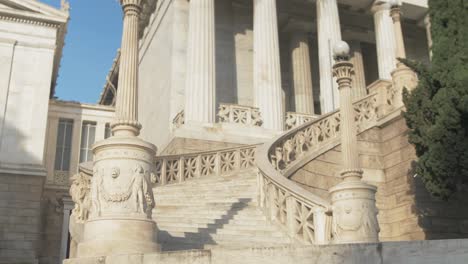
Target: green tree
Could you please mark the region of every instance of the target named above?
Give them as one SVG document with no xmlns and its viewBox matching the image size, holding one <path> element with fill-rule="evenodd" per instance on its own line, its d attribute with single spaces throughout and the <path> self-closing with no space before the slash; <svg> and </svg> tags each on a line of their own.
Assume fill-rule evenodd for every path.
<svg viewBox="0 0 468 264">
<path fill-rule="evenodd" d="M 427 67 L 420 63 L 406 60 L 403 62 L 417 73 L 420 81 L 417 87 L 411 93 L 404 91 L 404 102 L 407 110 L 404 116 L 410 129 L 409 140 L 415 147 L 418 158 L 416 172 L 422 179 L 428 191 L 434 196 L 447 199 L 466 190 L 468 185 L 468 0 L 429 0 L 429 11 L 433 44 L 432 51 L 433 55 L 431 65 Z"/>
</svg>

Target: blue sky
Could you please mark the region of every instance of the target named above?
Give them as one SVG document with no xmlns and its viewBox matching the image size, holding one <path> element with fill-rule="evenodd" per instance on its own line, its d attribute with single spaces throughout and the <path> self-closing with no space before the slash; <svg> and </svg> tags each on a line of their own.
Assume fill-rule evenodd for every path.
<svg viewBox="0 0 468 264">
<path fill-rule="evenodd" d="M 118 0 L 70 0 L 71 10 L 71 18 L 65 42 L 64 54 L 63 55 L 55 95 L 61 99 L 92 103 L 96 103 L 101 92 L 102 88 L 105 83 L 105 78 L 111 66 L 117 50 L 120 46 L 122 25 L 122 12 Z M 45 3 L 56 7 L 60 7 L 60 0 L 39 0 Z"/>
</svg>

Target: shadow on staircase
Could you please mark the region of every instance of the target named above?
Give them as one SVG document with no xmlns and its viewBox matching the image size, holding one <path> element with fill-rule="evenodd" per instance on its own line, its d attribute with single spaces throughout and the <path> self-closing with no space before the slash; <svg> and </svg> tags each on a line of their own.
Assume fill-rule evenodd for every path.
<svg viewBox="0 0 468 264">
<path fill-rule="evenodd" d="M 157 231 L 158 233 L 158 240 L 161 245 L 161 250 L 164 251 L 187 250 L 200 249 L 204 249 L 208 245 L 217 245 L 218 243 L 212 238 L 212 234 L 215 234 L 232 220 L 234 219 L 234 216 L 247 207 L 248 207 L 253 198 L 242 198 L 237 202 L 232 204 L 229 210 L 212 224 L 207 224 L 208 228 L 198 228 L 197 233 L 188 232 L 184 232 L 184 237 L 178 237 L 172 236 L 169 232 L 162 230 Z"/>
</svg>

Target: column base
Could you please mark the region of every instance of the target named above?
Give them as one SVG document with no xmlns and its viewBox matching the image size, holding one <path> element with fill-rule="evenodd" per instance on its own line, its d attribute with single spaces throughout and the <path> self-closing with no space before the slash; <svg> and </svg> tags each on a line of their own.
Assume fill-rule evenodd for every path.
<svg viewBox="0 0 468 264">
<path fill-rule="evenodd" d="M 377 218 L 378 211 L 376 207 L 375 195 L 377 187 L 368 184 L 361 181 L 351 181 L 347 182 L 343 182 L 330 189 L 332 204 L 333 216 L 332 220 L 333 244 L 363 243 L 374 243 L 379 241 L 378 234 L 380 230 Z"/>
<path fill-rule="evenodd" d="M 160 246 L 154 241 L 157 241 L 156 232 L 156 225 L 154 221 L 145 219 L 119 218 L 121 219 L 111 218 L 99 218 L 86 221 L 84 233 L 84 241 L 78 245 L 78 257 L 88 257 L 105 256 L 121 254 L 140 254 L 156 252 L 160 252 Z"/>
</svg>

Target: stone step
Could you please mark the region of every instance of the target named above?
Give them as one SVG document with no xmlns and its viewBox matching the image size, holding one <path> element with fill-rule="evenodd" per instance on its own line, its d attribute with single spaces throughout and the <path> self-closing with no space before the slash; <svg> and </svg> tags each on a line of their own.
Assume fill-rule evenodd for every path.
<svg viewBox="0 0 468 264">
<path fill-rule="evenodd" d="M 228 218 L 233 218 L 237 215 L 237 219 L 243 218 L 250 219 L 258 219 L 257 215 L 258 216 L 265 217 L 263 213 L 252 210 L 246 211 L 241 211 L 219 210 L 214 210 L 206 211 L 202 210 L 198 211 L 187 211 L 181 210 L 177 212 L 172 211 L 172 212 L 167 211 L 163 210 L 164 211 L 153 211 L 153 215 L 157 218 L 159 214 L 168 216 L 186 218 L 196 217 L 199 218 Z"/>
<path fill-rule="evenodd" d="M 182 184 L 170 185 L 159 187 L 152 188 L 155 193 L 169 192 L 182 191 L 201 191 L 208 192 L 216 190 L 222 190 L 227 191 L 241 189 L 250 189 L 254 190 L 257 188 L 256 181 L 251 183 L 247 182 L 223 183 L 201 184 L 194 185 Z"/>
<path fill-rule="evenodd" d="M 227 208 L 235 208 L 249 206 L 256 206 L 258 202 L 254 201 L 243 201 L 239 199 L 212 199 L 204 201 L 196 200 L 178 200 L 173 199 L 169 200 L 156 200 L 156 206 L 186 206 L 188 202 L 192 206 L 198 206 L 203 207 L 201 206 L 212 208 L 218 206 L 224 206 Z"/>
<path fill-rule="evenodd" d="M 266 221 L 261 224 L 263 225 L 254 225 L 243 223 L 236 223 L 224 222 L 222 220 L 217 223 L 213 224 L 199 223 L 191 223 L 169 222 L 165 222 L 161 221 L 157 222 L 159 229 L 164 230 L 175 230 L 175 228 L 186 229 L 184 232 L 192 232 L 187 230 L 190 229 L 196 229 L 193 232 L 196 232 L 200 229 L 213 230 L 217 230 L 221 229 L 228 230 L 238 230 L 245 231 L 249 230 L 256 231 L 278 231 L 278 227 L 268 224 Z"/>
<path fill-rule="evenodd" d="M 245 200 L 246 201 L 241 201 L 229 203 L 220 203 L 202 204 L 204 205 L 196 204 L 191 205 L 188 201 L 186 205 L 174 205 L 156 204 L 156 206 L 153 210 L 155 213 L 163 211 L 168 212 L 176 212 L 180 211 L 185 212 L 196 213 L 203 210 L 206 211 L 219 212 L 224 213 L 228 210 L 229 211 L 235 210 L 236 212 L 245 211 L 256 211 L 261 212 L 255 204 L 255 201 Z"/>
<path fill-rule="evenodd" d="M 200 224 L 206 225 L 211 224 L 215 224 L 223 219 L 207 218 L 196 217 L 190 218 L 186 218 L 166 216 L 161 215 L 157 215 L 154 219 L 157 223 L 177 223 L 181 225 Z M 252 216 L 248 219 L 237 216 L 229 219 L 228 223 L 231 224 L 242 225 L 257 226 L 265 224 L 266 217 L 262 216 Z"/>
<path fill-rule="evenodd" d="M 176 232 L 158 231 L 158 242 L 163 243 L 170 242 L 176 240 L 182 240 L 186 243 L 204 243 L 211 242 L 215 244 L 230 244 L 233 242 L 239 242 L 252 243 L 267 242 L 273 244 L 282 244 L 291 243 L 291 239 L 286 236 L 280 237 L 276 237 L 261 235 L 254 235 L 246 236 L 242 235 L 220 234 L 189 233 L 183 232 Z"/>
<path fill-rule="evenodd" d="M 210 235 L 214 234 L 221 235 L 244 236 L 247 238 L 253 236 L 262 236 L 274 238 L 280 238 L 285 236 L 284 232 L 279 231 L 265 230 L 252 230 L 232 229 L 228 229 L 223 227 L 217 228 L 198 228 L 192 227 L 194 228 L 182 227 L 164 227 L 159 227 L 160 233 L 165 231 L 171 233 L 169 234 L 174 234 L 178 233 L 183 234 L 191 233 L 196 234 L 205 234 Z"/>
<path fill-rule="evenodd" d="M 251 196 L 255 196 L 257 192 L 257 188 L 236 188 L 234 189 L 232 188 L 227 190 L 216 190 L 204 191 L 202 192 L 197 189 L 188 191 L 180 191 L 154 192 L 155 198 L 163 197 L 166 198 L 183 198 L 187 197 L 201 199 L 209 198 L 214 197 L 226 197 Z"/>
</svg>

